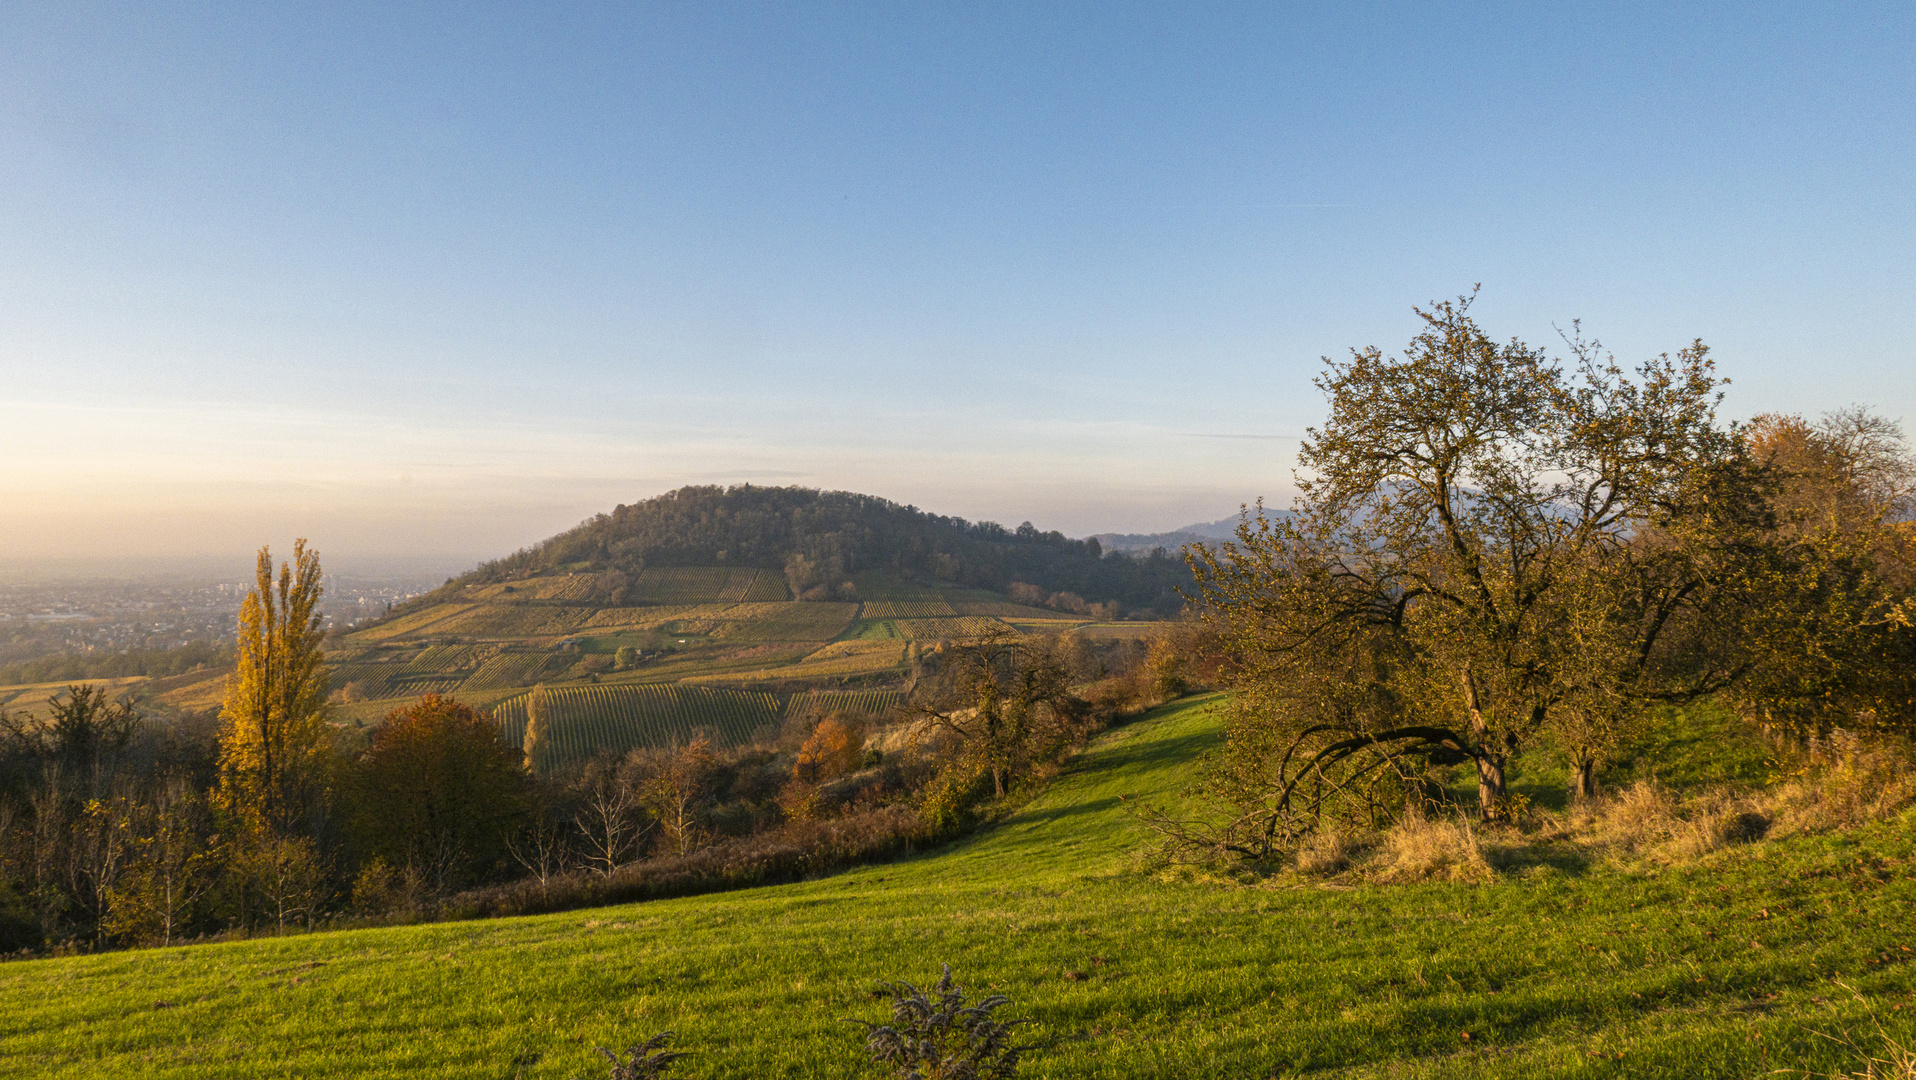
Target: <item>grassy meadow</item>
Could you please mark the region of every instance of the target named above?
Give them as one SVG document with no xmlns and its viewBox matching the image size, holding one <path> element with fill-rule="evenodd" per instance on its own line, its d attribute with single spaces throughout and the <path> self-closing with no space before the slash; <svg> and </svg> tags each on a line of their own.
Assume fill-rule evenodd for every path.
<svg viewBox="0 0 1916 1080">
<path fill-rule="evenodd" d="M 685 1077 L 871 1077 L 852 1018 L 881 1019 L 880 979 L 932 982 L 945 961 L 969 990 L 1007 993 L 1029 1039 L 1058 1041 L 1023 1070 L 1030 1077 L 1735 1077 L 1860 1069 L 1860 1053 L 1916 1034 L 1916 883 L 1910 879 L 1916 822 L 1910 813 L 1846 833 L 1738 846 L 1677 867 L 1598 868 L 1547 860 L 1508 870 L 1492 883 L 1332 887 L 1299 879 L 1248 887 L 1153 873 L 1138 862 L 1151 837 L 1126 814 L 1121 798 L 1175 802 L 1222 726 L 1215 698 L 1171 705 L 1102 736 L 1041 794 L 993 830 L 940 851 L 805 883 L 541 917 L 294 935 L 276 939 L 14 962 L 0 967 L 0 1075 L 47 1077 L 603 1077 L 593 1045 L 619 1047 L 669 1028 L 694 1055 L 674 1070 Z"/>
</svg>

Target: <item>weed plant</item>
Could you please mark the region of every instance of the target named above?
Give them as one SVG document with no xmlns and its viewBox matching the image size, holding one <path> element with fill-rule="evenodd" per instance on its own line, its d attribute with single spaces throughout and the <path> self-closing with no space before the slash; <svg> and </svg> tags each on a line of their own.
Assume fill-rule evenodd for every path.
<svg viewBox="0 0 1916 1080">
<path fill-rule="evenodd" d="M 1021 1056 L 1035 1047 L 1013 1044 L 1013 1028 L 1022 1021 L 999 1021 L 994 1012 L 1011 1002 L 1008 997 L 996 993 L 967 1006 L 962 990 L 955 984 L 949 965 L 942 965 L 942 976 L 928 994 L 903 981 L 886 985 L 892 996 L 892 1021 L 882 1025 L 858 1020 L 867 1030 L 866 1049 L 875 1063 L 888 1070 L 896 1080 L 1009 1080 L 1016 1075 Z"/>
</svg>

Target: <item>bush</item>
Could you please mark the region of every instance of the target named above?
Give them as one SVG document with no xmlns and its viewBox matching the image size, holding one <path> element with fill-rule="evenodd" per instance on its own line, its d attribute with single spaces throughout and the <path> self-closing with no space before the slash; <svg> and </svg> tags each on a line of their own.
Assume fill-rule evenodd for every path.
<svg viewBox="0 0 1916 1080">
<path fill-rule="evenodd" d="M 618 867 L 608 876 L 580 873 L 552 879 L 543 886 L 535 879 L 467 891 L 447 899 L 435 912 L 438 917 L 454 919 L 522 915 L 683 896 L 795 881 L 855 865 L 885 860 L 912 853 L 918 846 L 938 838 L 909 806 L 896 805 L 842 817 L 790 823 L 780 831 L 724 840 L 688 854 L 662 856 Z"/>
</svg>

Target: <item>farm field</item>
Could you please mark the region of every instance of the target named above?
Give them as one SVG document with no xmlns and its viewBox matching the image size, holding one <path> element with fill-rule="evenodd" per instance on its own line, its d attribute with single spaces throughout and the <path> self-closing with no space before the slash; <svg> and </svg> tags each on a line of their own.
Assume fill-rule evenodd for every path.
<svg viewBox="0 0 1916 1080">
<path fill-rule="evenodd" d="M 522 1076 L 534 1080 L 604 1075 L 593 1045 L 621 1047 L 666 1028 L 693 1054 L 675 1073 L 702 1078 L 874 1076 L 845 1017 L 882 1018 L 879 979 L 932 982 L 943 960 L 970 990 L 1011 997 L 1001 1016 L 1033 1019 L 1021 1037 L 1057 1045 L 1029 1059 L 1025 1077 L 1683 1077 L 1825 1074 L 1858 1068 L 1859 1050 L 1881 1050 L 1877 1025 L 1906 1044 L 1916 1035 L 1916 882 L 1909 877 L 1916 815 L 1850 833 L 1729 849 L 1686 868 L 1619 870 L 1543 865 L 1506 873 L 1497 883 L 1265 889 L 1165 879 L 1134 868 L 1148 835 L 1123 812 L 1121 797 L 1175 804 L 1220 722 L 1209 700 L 1171 706 L 1102 736 L 1050 787 L 990 833 L 914 859 L 793 885 L 531 918 L 326 933 L 228 944 L 18 962 L 0 966 L 0 1076 L 82 1077 L 108 1070 L 161 1078 Z"/>
<path fill-rule="evenodd" d="M 80 682 L 106 689 L 110 696 L 133 696 L 145 703 L 163 707 L 199 710 L 217 708 L 223 699 L 226 673 L 220 669 L 207 669 L 174 676 L 155 678 L 138 676 L 86 679 Z M 0 687 L 0 708 L 22 717 L 45 717 L 48 697 L 66 692 L 70 683 L 65 681 Z"/>
</svg>

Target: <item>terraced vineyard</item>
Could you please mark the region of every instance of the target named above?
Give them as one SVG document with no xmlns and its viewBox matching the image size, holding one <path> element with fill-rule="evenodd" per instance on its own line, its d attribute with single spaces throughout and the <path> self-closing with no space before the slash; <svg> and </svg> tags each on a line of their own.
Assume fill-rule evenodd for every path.
<svg viewBox="0 0 1916 1080">
<path fill-rule="evenodd" d="M 1138 622 L 1130 623 L 1102 624 L 1083 626 L 1074 631 L 1088 639 L 1097 640 L 1129 640 L 1148 639 L 1162 634 L 1171 624 L 1159 622 Z"/>
<path fill-rule="evenodd" d="M 905 637 L 912 640 L 955 640 L 988 636 L 1009 631 L 1009 626 L 996 619 L 979 616 L 960 616 L 948 618 L 895 619 L 894 624 Z"/>
<path fill-rule="evenodd" d="M 902 639 L 888 642 L 845 642 L 835 643 L 795 664 L 741 671 L 687 676 L 681 681 L 688 683 L 782 682 L 814 680 L 829 681 L 880 675 L 902 670 L 906 644 Z"/>
<path fill-rule="evenodd" d="M 658 604 L 682 604 L 725 601 L 736 602 L 762 602 L 787 600 L 790 596 L 782 575 L 774 571 L 749 568 L 648 568 L 624 591 L 627 599 Z"/>
<path fill-rule="evenodd" d="M 528 685 L 535 682 L 547 665 L 559 660 L 570 662 L 569 658 L 559 657 L 547 652 L 507 652 L 489 660 L 464 682 L 463 687 L 475 690 L 497 689 Z"/>
<path fill-rule="evenodd" d="M 416 698 L 431 694 L 450 694 L 465 683 L 465 678 L 459 675 L 443 676 L 428 674 L 405 674 L 390 680 L 386 685 L 387 695 L 402 698 Z"/>
<path fill-rule="evenodd" d="M 474 652 L 473 646 L 461 644 L 443 644 L 429 647 L 407 664 L 408 669 L 414 671 L 447 671 L 458 670 L 465 666 L 463 661 Z"/>
<path fill-rule="evenodd" d="M 1067 619 L 1071 617 L 1058 611 L 1018 604 L 1003 600 L 960 599 L 953 603 L 958 613 L 970 616 L 981 616 L 1012 620 L 1048 620 Z"/>
<path fill-rule="evenodd" d="M 737 745 L 777 725 L 784 711 L 779 697 L 769 693 L 667 684 L 569 686 L 547 689 L 548 729 L 553 762 L 560 765 L 585 760 L 602 751 L 622 752 L 639 747 L 671 745 L 688 741 L 695 733 L 705 734 L 717 745 Z M 507 741 L 517 745 L 524 741 L 527 693 L 501 701 L 492 711 Z"/>
<path fill-rule="evenodd" d="M 811 691 L 793 695 L 786 708 L 786 716 L 821 716 L 833 712 L 874 716 L 882 716 L 902 707 L 908 698 L 903 690 L 850 690 L 846 691 Z"/>
<path fill-rule="evenodd" d="M 582 625 L 582 629 L 650 629 L 660 627 L 696 609 L 702 605 L 669 605 L 665 606 L 625 606 L 603 609 L 595 613 Z"/>
<path fill-rule="evenodd" d="M 434 606 L 389 622 L 381 623 L 353 634 L 354 641 L 375 642 L 401 639 L 419 634 L 438 623 L 461 615 L 479 605 L 467 603 L 451 603 Z"/>
<path fill-rule="evenodd" d="M 742 604 L 725 615 L 728 625 L 718 633 L 727 641 L 740 642 L 798 641 L 828 641 L 844 631 L 858 610 L 856 605 L 845 603 L 805 602 L 807 603 Z"/>
<path fill-rule="evenodd" d="M 511 604 L 486 604 L 477 606 L 449 619 L 431 625 L 434 635 L 449 634 L 487 638 L 510 638 L 563 635 L 571 632 L 591 616 L 593 609 L 578 607 Z"/>
<path fill-rule="evenodd" d="M 873 619 L 927 618 L 950 617 L 960 614 L 950 603 L 941 598 L 910 600 L 879 600 L 866 602 L 860 613 L 861 617 Z"/>
<path fill-rule="evenodd" d="M 351 663 L 332 666 L 330 673 L 330 685 L 336 691 L 352 685 L 362 697 L 373 699 L 387 697 L 391 679 L 405 669 L 400 665 L 371 663 Z"/>
<path fill-rule="evenodd" d="M 698 695 L 738 693 L 740 687 L 767 686 L 788 694 L 796 685 L 839 696 L 802 698 L 796 707 L 876 711 L 890 707 L 908 674 L 904 661 L 911 642 L 956 641 L 1029 630 L 1053 632 L 1085 623 L 1064 613 L 1014 604 L 995 593 L 903 578 L 889 571 L 862 571 L 852 578 L 859 602 L 793 601 L 778 571 L 746 567 L 649 567 L 630 580 L 620 573 L 557 574 L 468 587 L 451 600 L 351 634 L 349 647 L 330 653 L 334 689 L 353 688 L 336 706 L 340 720 L 369 722 L 428 692 L 450 694 L 479 707 L 522 708 L 510 702 L 541 681 L 554 693 L 638 693 L 619 708 L 631 716 L 620 724 L 662 724 L 660 731 L 704 723 L 728 731 L 748 722 L 723 713 L 736 699 Z M 668 707 L 660 695 L 670 686 L 697 693 Z M 652 737 L 623 727 L 612 742 Z M 597 745 L 598 736 L 578 735 L 579 745 Z"/>
</svg>

